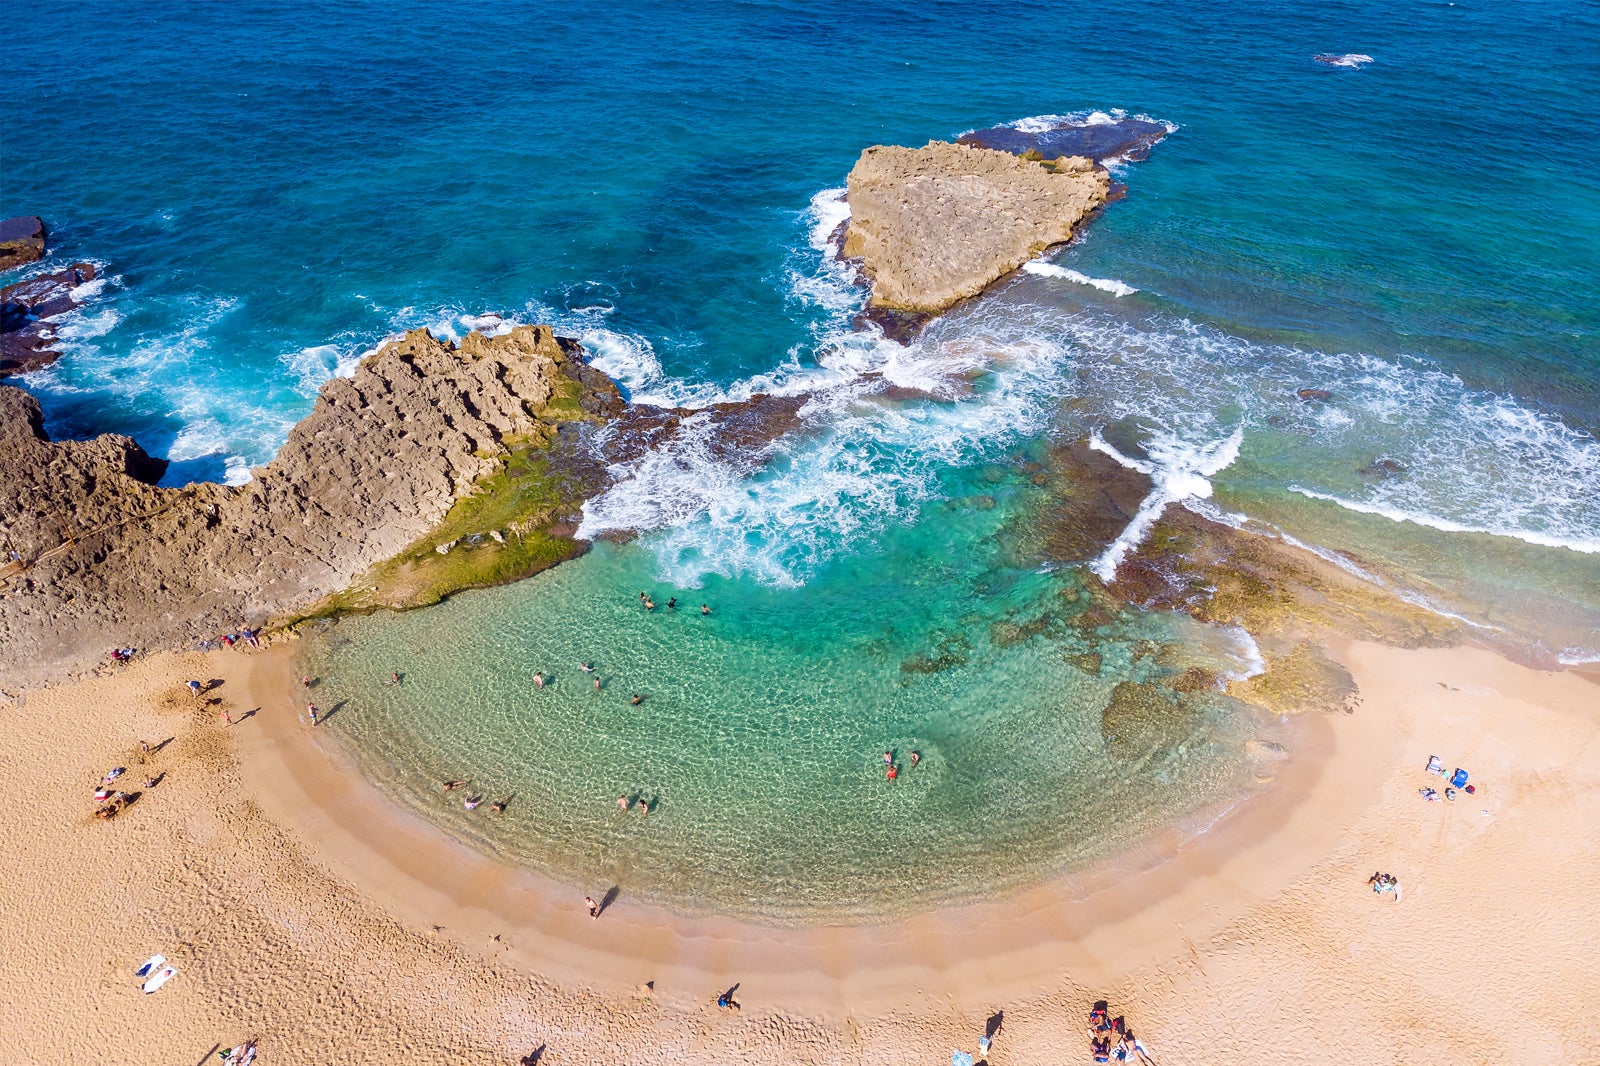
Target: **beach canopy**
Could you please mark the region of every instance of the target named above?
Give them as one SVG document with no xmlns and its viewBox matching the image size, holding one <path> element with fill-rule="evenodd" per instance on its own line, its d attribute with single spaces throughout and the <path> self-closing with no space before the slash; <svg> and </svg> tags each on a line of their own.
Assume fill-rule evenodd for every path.
<svg viewBox="0 0 1600 1066">
<path fill-rule="evenodd" d="M 957 1050 L 952 1052 L 952 1066 L 973 1066 L 973 1058 L 971 1054 Z"/>
</svg>

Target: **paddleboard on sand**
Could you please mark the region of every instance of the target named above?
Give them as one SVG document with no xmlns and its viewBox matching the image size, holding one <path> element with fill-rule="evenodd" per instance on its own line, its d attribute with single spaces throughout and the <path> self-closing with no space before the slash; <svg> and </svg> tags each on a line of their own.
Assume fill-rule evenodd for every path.
<svg viewBox="0 0 1600 1066">
<path fill-rule="evenodd" d="M 139 967 L 135 972 L 135 976 L 142 977 L 147 977 L 153 973 L 165 964 L 167 959 L 162 955 L 158 954 L 153 956 Z"/>
<path fill-rule="evenodd" d="M 176 974 L 176 969 L 171 966 L 165 966 L 143 983 L 142 988 L 145 994 L 154 993 Z"/>
</svg>

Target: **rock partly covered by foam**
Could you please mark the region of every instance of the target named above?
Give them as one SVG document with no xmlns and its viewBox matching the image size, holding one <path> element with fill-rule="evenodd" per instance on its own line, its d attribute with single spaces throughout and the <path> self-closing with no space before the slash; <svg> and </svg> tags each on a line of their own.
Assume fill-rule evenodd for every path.
<svg viewBox="0 0 1600 1066">
<path fill-rule="evenodd" d="M 1105 202 L 1111 186 L 1107 172 L 1086 157 L 1064 157 L 1051 161 L 1034 160 L 983 147 L 935 141 L 920 149 L 880 145 L 865 150 L 848 177 L 847 194 L 851 215 L 841 254 L 860 259 L 872 286 L 870 304 L 877 309 L 934 313 L 975 294 L 1051 245 L 1067 241 L 1083 218 Z"/>
<path fill-rule="evenodd" d="M 51 320 L 79 307 L 98 276 L 97 268 L 91 263 L 79 262 L 59 271 L 43 274 L 0 288 L 0 377 L 24 373 L 44 367 L 55 361 L 60 353 L 52 346 L 57 337 Z"/>
<path fill-rule="evenodd" d="M 19 216 L 0 220 L 0 271 L 36 261 L 42 257 L 45 250 L 46 232 L 43 220 L 36 216 Z"/>
<path fill-rule="evenodd" d="M 241 488 L 206 483 L 168 489 L 153 485 L 165 468 L 126 437 L 107 435 L 88 441 L 51 442 L 44 433 L 38 403 L 22 390 L 0 386 L 0 548 L 22 557 L 0 569 L 0 671 L 24 679 L 86 664 L 114 646 L 157 647 L 292 613 L 350 584 L 356 575 L 403 550 L 440 524 L 455 504 L 501 468 L 514 445 L 555 436 L 559 425 L 621 406 L 613 385 L 581 363 L 576 344 L 558 342 L 548 327 L 522 327 L 495 339 L 471 333 L 456 346 L 415 330 L 363 360 L 351 378 L 328 381 L 310 415 L 295 427 L 277 457 Z"/>
</svg>

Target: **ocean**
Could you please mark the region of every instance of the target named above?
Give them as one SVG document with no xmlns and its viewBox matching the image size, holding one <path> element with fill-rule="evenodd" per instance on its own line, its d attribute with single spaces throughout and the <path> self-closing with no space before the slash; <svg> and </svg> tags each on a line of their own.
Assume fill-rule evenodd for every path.
<svg viewBox="0 0 1600 1066">
<path fill-rule="evenodd" d="M 93 260 L 109 279 L 59 327 L 65 357 L 26 378 L 57 437 L 123 431 L 171 462 L 166 483 L 246 479 L 309 410 L 319 385 L 399 330 L 423 326 L 451 337 L 516 321 L 553 322 L 640 401 L 695 405 L 767 391 L 808 393 L 804 423 L 754 476 L 726 469 L 693 436 L 640 461 L 586 509 L 583 533 L 639 533 L 538 578 L 411 614 L 342 622 L 308 653 L 347 707 L 330 723 L 380 786 L 485 847 L 573 883 L 611 876 L 675 906 L 782 920 L 850 920 L 1001 891 L 1123 848 L 1162 816 L 1199 817 L 1252 780 L 1240 745 L 1273 729 L 1215 691 L 1182 695 L 1184 728 L 1147 753 L 1108 755 L 1103 712 L 1115 689 L 1201 664 L 1218 677 L 1250 669 L 1245 637 L 1146 612 L 1070 624 L 1059 606 L 1086 578 L 1016 544 L 1041 491 L 1025 474 L 1045 442 L 1087 435 L 1152 474 L 1161 493 L 1217 518 L 1249 517 L 1488 632 L 1515 632 L 1526 657 L 1546 663 L 1600 661 L 1600 154 L 1583 132 L 1600 90 L 1600 14 L 1586 3 L 1387 5 L 928 4 L 526 5 L 36 5 L 29 24 L 37 49 L 0 84 L 8 125 L 0 171 L 0 214 L 41 214 L 53 230 L 51 264 Z M 845 175 L 863 147 L 1099 115 L 1148 115 L 1174 130 L 1145 160 L 1113 166 L 1129 190 L 1070 247 L 935 323 L 907 348 L 851 326 L 864 294 L 828 252 Z M 492 832 L 434 797 L 435 777 L 468 776 L 522 798 Z M 645 586 L 716 606 L 709 624 L 637 610 Z M 594 701 L 573 665 L 588 658 L 646 702 Z M 874 760 L 913 744 L 929 758 L 887 794 Z M 660 796 L 648 823 L 616 822 L 615 790 Z M 995 628 L 1050 616 L 1034 637 L 1008 644 Z M 899 873 L 863 883 L 859 871 L 889 848 Z M 378 687 L 398 659 L 417 664 L 403 686 Z M 1315 63 L 1318 52 L 1371 56 L 1354 67 Z M 545 693 L 526 685 L 540 665 L 561 679 Z M 884 381 L 924 395 L 886 397 Z"/>
</svg>

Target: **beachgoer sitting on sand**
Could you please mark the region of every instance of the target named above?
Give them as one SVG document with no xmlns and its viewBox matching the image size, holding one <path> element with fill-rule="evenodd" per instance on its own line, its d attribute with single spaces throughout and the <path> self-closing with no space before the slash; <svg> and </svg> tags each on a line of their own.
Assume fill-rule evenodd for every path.
<svg viewBox="0 0 1600 1066">
<path fill-rule="evenodd" d="M 1432 787 L 1419 789 L 1419 793 L 1425 801 L 1432 802 L 1438 801 L 1438 794 Z"/>
</svg>

